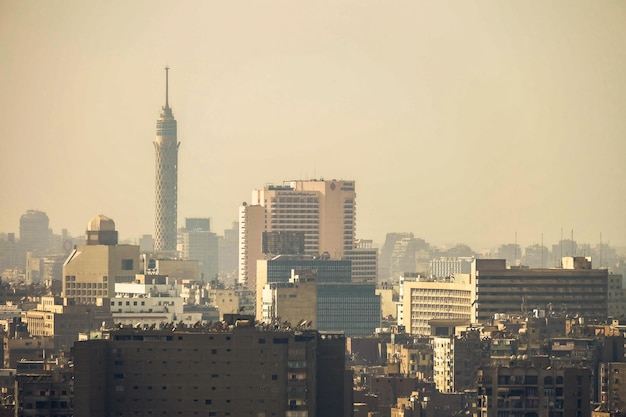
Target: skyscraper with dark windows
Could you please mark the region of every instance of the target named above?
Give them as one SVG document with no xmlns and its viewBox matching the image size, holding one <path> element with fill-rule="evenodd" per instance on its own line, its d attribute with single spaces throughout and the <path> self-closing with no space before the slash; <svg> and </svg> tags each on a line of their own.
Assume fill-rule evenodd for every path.
<svg viewBox="0 0 626 417">
<path fill-rule="evenodd" d="M 177 140 L 177 124 L 168 100 L 168 76 L 169 68 L 166 67 L 166 86 L 165 103 L 156 124 L 156 139 L 154 143 L 156 157 L 155 162 L 155 242 L 154 249 L 158 252 L 171 252 L 176 250 L 177 244 L 177 173 L 178 149 L 180 144 Z"/>
</svg>

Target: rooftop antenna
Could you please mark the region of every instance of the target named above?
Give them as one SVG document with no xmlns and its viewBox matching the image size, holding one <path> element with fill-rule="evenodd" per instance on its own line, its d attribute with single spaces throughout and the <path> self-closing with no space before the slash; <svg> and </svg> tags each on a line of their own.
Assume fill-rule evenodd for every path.
<svg viewBox="0 0 626 417">
<path fill-rule="evenodd" d="M 515 231 L 515 236 L 514 253 L 514 264 L 517 265 L 517 231 Z"/>
<path fill-rule="evenodd" d="M 560 265 L 561 269 L 563 267 L 562 263 L 563 253 L 563 228 L 561 228 L 561 232 L 560 247 Z"/>
<path fill-rule="evenodd" d="M 543 232 L 541 235 L 541 267 L 544 268 L 545 268 L 543 264 Z"/>
<path fill-rule="evenodd" d="M 603 251 L 602 236 L 602 232 L 600 232 L 600 269 L 603 265 Z"/>
<path fill-rule="evenodd" d="M 168 97 L 168 77 L 169 69 L 171 69 L 167 66 L 165 67 L 166 75 L 166 81 L 165 100 L 165 108 L 167 109 L 169 108 Z"/>
</svg>

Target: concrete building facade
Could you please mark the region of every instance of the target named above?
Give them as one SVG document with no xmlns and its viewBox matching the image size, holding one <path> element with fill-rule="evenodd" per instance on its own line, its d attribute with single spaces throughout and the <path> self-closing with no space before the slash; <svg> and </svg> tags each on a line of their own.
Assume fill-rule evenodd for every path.
<svg viewBox="0 0 626 417">
<path fill-rule="evenodd" d="M 550 308 L 591 318 L 606 318 L 608 311 L 608 271 L 604 269 L 591 269 L 591 258 L 575 257 L 564 257 L 561 268 L 546 269 L 506 268 L 506 261 L 502 259 L 478 259 L 473 262 L 471 275 L 475 278 L 476 294 L 472 306 L 473 322 L 486 322 L 499 313 L 512 314 L 525 314 L 534 310 L 546 310 Z"/>
<path fill-rule="evenodd" d="M 231 326 L 221 330 L 192 329 L 171 331 L 139 331 L 135 329 L 122 329 L 104 334 L 102 339 L 78 342 L 74 349 L 75 383 L 75 414 L 94 417 L 117 415 L 151 415 L 258 416 L 312 417 L 316 416 L 343 417 L 345 392 L 349 389 L 344 380 L 344 366 L 345 339 L 342 334 L 308 331 L 296 333 L 283 330 L 264 330 L 255 328 L 252 315 L 237 320 L 225 319 Z"/>
<path fill-rule="evenodd" d="M 432 340 L 433 350 L 433 378 L 438 391 L 444 393 L 451 393 L 474 389 L 476 381 L 476 373 L 481 365 L 481 361 L 484 356 L 485 349 L 483 349 L 488 342 L 481 339 L 480 331 L 476 330 L 462 331 L 460 336 L 455 335 L 443 337 L 434 336 Z"/>
<path fill-rule="evenodd" d="M 63 266 L 62 296 L 75 304 L 97 304 L 101 298 L 113 298 L 115 294 L 115 282 L 132 282 L 140 270 L 140 260 L 139 245 L 119 245 L 117 241 L 117 234 L 114 221 L 106 216 L 98 215 L 87 224 L 86 245 L 77 245 L 67 258 Z"/>
<path fill-rule="evenodd" d="M 429 276 L 436 278 L 453 278 L 457 275 L 462 274 L 469 274 L 471 270 L 471 265 L 474 257 L 440 257 L 429 260 Z"/>
<path fill-rule="evenodd" d="M 374 247 L 372 240 L 358 239 L 355 242 L 355 246 L 352 250 L 345 252 L 345 259 L 352 261 L 352 282 L 371 283 L 376 283 L 378 280 L 378 249 Z"/>
<path fill-rule="evenodd" d="M 486 367 L 478 370 L 478 393 L 477 402 L 479 417 L 484 417 L 506 415 L 517 415 L 540 417 L 564 417 L 591 416 L 590 386 L 591 370 L 585 367 L 571 367 L 557 368 L 548 366 L 534 365 L 528 361 L 517 361 L 510 366 Z"/>
<path fill-rule="evenodd" d="M 262 237 L 265 230 L 265 210 L 263 206 L 259 205 L 249 205 L 245 202 L 239 209 L 239 240 L 238 244 L 239 252 L 238 277 L 238 283 L 256 292 L 257 260 L 262 258 Z"/>
<path fill-rule="evenodd" d="M 398 317 L 398 324 L 404 326 L 407 332 L 414 335 L 431 335 L 429 321 L 435 319 L 443 320 L 452 319 L 464 319 L 471 320 L 472 314 L 471 306 L 474 296 L 474 284 L 469 274 L 457 274 L 455 281 L 445 280 L 433 280 L 412 276 L 412 274 L 406 274 L 400 280 L 400 305 Z"/>
<path fill-rule="evenodd" d="M 293 275 L 289 282 L 278 282 L 267 284 L 263 287 L 262 302 L 262 308 L 263 314 L 261 319 L 266 323 L 283 322 L 287 322 L 294 326 L 300 325 L 306 327 L 317 329 L 318 303 L 316 274 L 312 273 L 307 276 L 306 271 L 299 271 L 299 275 Z"/>
</svg>

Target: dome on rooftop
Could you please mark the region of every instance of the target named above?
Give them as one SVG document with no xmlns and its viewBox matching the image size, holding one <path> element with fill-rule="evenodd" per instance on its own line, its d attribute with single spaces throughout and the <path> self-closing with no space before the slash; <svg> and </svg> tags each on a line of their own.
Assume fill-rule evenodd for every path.
<svg viewBox="0 0 626 417">
<path fill-rule="evenodd" d="M 115 231 L 115 224 L 112 219 L 100 214 L 89 221 L 87 227 L 87 231 Z"/>
</svg>

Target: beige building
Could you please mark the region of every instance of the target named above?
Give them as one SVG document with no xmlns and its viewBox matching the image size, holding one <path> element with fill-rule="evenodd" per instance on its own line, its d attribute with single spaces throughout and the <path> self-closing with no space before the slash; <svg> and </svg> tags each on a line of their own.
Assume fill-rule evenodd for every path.
<svg viewBox="0 0 626 417">
<path fill-rule="evenodd" d="M 78 305 L 63 305 L 63 299 L 59 297 L 47 296 L 42 298 L 36 309 L 23 312 L 23 321 L 27 324 L 30 335 L 34 337 L 48 337 L 54 340 L 56 349 L 68 350 L 78 338 L 78 333 L 100 328 L 103 323 L 112 324 L 111 315 L 107 304 L 94 306 L 82 304 Z"/>
<path fill-rule="evenodd" d="M 106 216 L 100 215 L 89 221 L 87 228 L 85 245 L 77 245 L 67 258 L 63 266 L 62 296 L 77 304 L 96 304 L 98 299 L 115 297 L 115 282 L 132 282 L 136 274 L 140 273 L 140 262 L 139 245 L 118 245 L 118 239 L 114 221 Z"/>
<path fill-rule="evenodd" d="M 372 240 L 357 239 L 355 242 L 355 247 L 351 250 L 345 252 L 345 259 L 351 260 L 352 264 L 352 282 L 372 283 L 376 283 L 378 279 L 378 249 L 374 247 Z"/>
<path fill-rule="evenodd" d="M 302 232 L 304 236 L 304 254 L 316 256 L 326 252 L 334 259 L 339 259 L 355 248 L 356 218 L 356 194 L 354 181 L 335 180 L 298 180 L 286 182 L 281 186 L 271 185 L 253 191 L 250 205 L 245 203 L 240 209 L 240 265 L 239 282 L 253 288 L 256 260 L 263 259 L 262 236 L 263 232 Z"/>
<path fill-rule="evenodd" d="M 53 338 L 49 337 L 10 338 L 7 336 L 1 336 L 3 342 L 4 368 L 10 368 L 15 369 L 19 360 L 38 360 L 42 358 L 46 355 L 46 352 L 53 352 L 55 348 Z"/>
<path fill-rule="evenodd" d="M 604 269 L 592 269 L 591 258 L 579 257 L 563 257 L 562 268 L 529 268 L 521 267 L 507 268 L 505 259 L 478 259 L 473 262 L 471 276 L 475 278 L 476 296 L 472 306 L 472 314 L 473 322 L 483 323 L 494 318 L 495 314 L 528 314 L 536 310 L 545 310 L 551 309 L 568 314 L 577 314 L 589 318 L 606 318 L 608 311 L 608 271 Z"/>
<path fill-rule="evenodd" d="M 413 277 L 406 273 L 400 280 L 400 305 L 398 319 L 398 324 L 405 326 L 406 332 L 415 335 L 430 335 L 431 331 L 429 321 L 433 319 L 443 320 L 452 319 L 471 319 L 471 307 L 474 296 L 474 287 L 470 274 L 459 274 L 455 277 L 455 281 L 445 280 L 435 281 L 420 277 Z"/>
<path fill-rule="evenodd" d="M 198 280 L 200 276 L 199 267 L 199 261 L 195 260 L 167 259 L 148 259 L 147 262 L 148 266 L 146 269 L 146 274 L 151 275 L 161 275 L 166 276 L 173 280 L 178 280 L 182 279 L 191 280 Z"/>
<path fill-rule="evenodd" d="M 245 202 L 239 209 L 239 260 L 238 283 L 243 286 L 254 291 L 256 290 L 257 260 L 263 258 L 262 253 L 262 236 L 265 229 L 265 210 L 263 206 L 259 205 L 249 205 Z"/>
<path fill-rule="evenodd" d="M 394 290 L 390 287 L 385 288 L 377 288 L 375 291 L 376 294 L 380 296 L 381 302 L 381 313 L 383 318 L 392 317 L 396 317 L 397 309 L 397 301 L 394 301 Z"/>
<path fill-rule="evenodd" d="M 207 304 L 218 308 L 220 317 L 224 314 L 235 314 L 239 312 L 241 307 L 240 302 L 240 298 L 238 292 L 233 288 L 222 289 L 216 288 L 209 288 L 207 291 Z"/>
<path fill-rule="evenodd" d="M 317 307 L 318 303 L 317 294 L 317 284 L 315 276 L 297 276 L 292 273 L 292 277 L 289 283 L 267 283 L 263 289 L 262 296 L 262 320 L 266 323 L 273 323 L 277 320 L 282 323 L 287 322 L 294 326 L 300 325 L 308 328 L 317 329 Z"/>
</svg>

